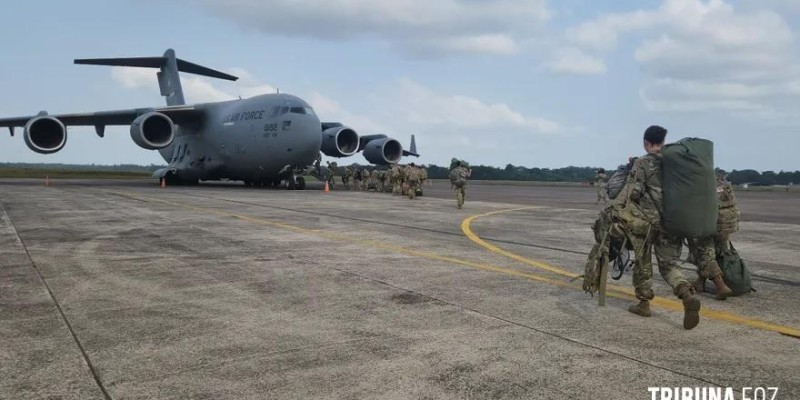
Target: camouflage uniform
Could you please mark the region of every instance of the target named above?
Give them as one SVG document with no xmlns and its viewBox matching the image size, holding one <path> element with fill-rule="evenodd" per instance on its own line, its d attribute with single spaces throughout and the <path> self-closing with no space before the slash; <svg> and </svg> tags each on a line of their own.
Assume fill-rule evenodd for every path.
<svg viewBox="0 0 800 400">
<path fill-rule="evenodd" d="M 327 164 L 328 170 L 326 180 L 328 182 L 330 190 L 331 188 L 332 190 L 334 186 L 334 182 L 335 174 L 337 167 L 338 167 L 336 162 L 330 162 Z"/>
<path fill-rule="evenodd" d="M 367 191 L 369 189 L 369 185 L 371 181 L 371 173 L 366 167 L 362 172 L 362 189 L 363 191 Z"/>
<path fill-rule="evenodd" d="M 346 190 L 350 190 L 350 187 L 349 182 L 353 174 L 353 171 L 348 167 L 344 167 L 344 172 L 342 178 L 342 182 L 345 189 Z"/>
<path fill-rule="evenodd" d="M 465 200 L 465 196 L 466 180 L 471 176 L 471 171 L 466 168 L 462 166 L 457 166 L 450 172 L 450 179 L 453 189 L 454 187 L 458 210 L 462 208 Z"/>
<path fill-rule="evenodd" d="M 608 196 L 607 187 L 608 177 L 605 172 L 598 172 L 596 176 L 595 186 L 597 187 L 597 204 L 602 203 L 600 202 L 606 203 L 608 200 Z"/>
<path fill-rule="evenodd" d="M 406 172 L 406 176 L 408 183 L 408 195 L 409 199 L 413 199 L 416 195 L 416 191 L 419 185 L 419 181 L 420 175 L 417 168 L 413 165 L 408 167 L 408 171 Z"/>
<path fill-rule="evenodd" d="M 357 191 L 361 190 L 362 171 L 357 168 L 359 167 L 354 167 L 354 173 L 353 180 L 354 184 L 353 186 L 353 190 Z"/>
<path fill-rule="evenodd" d="M 715 280 L 722 277 L 722 271 L 716 260 L 717 255 L 728 249 L 730 235 L 738 231 L 739 213 L 731 184 L 724 179 L 724 175 L 718 173 L 716 185 L 718 210 L 717 231 L 714 235 L 705 238 L 689 240 L 689 250 L 692 261 L 697 267 L 698 278 L 695 289 L 702 290 L 707 279 L 712 279 L 717 287 L 717 299 L 724 300 L 729 293 L 729 288 L 721 281 Z"/>
<path fill-rule="evenodd" d="M 399 190 L 398 182 L 399 174 L 399 170 L 397 164 L 392 164 L 387 173 L 387 180 L 391 190 L 392 194 L 398 194 Z"/>
<path fill-rule="evenodd" d="M 407 166 L 399 165 L 398 166 L 398 184 L 399 188 L 398 193 L 400 195 L 406 195 L 406 182 Z"/>
<path fill-rule="evenodd" d="M 622 194 L 616 200 L 623 210 L 628 209 L 650 225 L 646 232 L 628 232 L 635 252 L 635 260 L 633 274 L 633 281 L 636 297 L 639 301 L 651 300 L 654 296 L 652 288 L 653 280 L 651 245 L 655 253 L 660 274 L 673 289 L 674 295 L 681 297 L 682 292 L 692 287 L 680 271 L 677 261 L 681 253 L 682 239 L 660 229 L 660 216 L 662 209 L 661 162 L 661 154 L 648 154 L 637 159 L 633 166 Z"/>
</svg>

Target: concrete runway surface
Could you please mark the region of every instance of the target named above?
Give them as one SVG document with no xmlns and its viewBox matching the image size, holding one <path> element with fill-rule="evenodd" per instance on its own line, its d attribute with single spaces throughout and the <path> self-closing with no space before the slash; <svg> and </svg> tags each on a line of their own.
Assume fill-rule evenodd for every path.
<svg viewBox="0 0 800 400">
<path fill-rule="evenodd" d="M 650 399 L 649 387 L 731 387 L 738 393 L 742 387 L 778 387 L 777 399 L 800 399 L 800 328 L 800 193 L 738 193 L 744 220 L 733 241 L 753 271 L 756 293 L 719 302 L 703 294 L 703 318 L 695 330 L 682 330 L 680 304 L 659 276 L 655 280 L 657 298 L 653 318 L 641 318 L 625 311 L 631 301 L 630 273 L 611 283 L 607 307 L 601 307 L 568 278 L 581 273 L 593 238 L 589 227 L 597 213 L 594 189 L 573 187 L 470 185 L 465 209 L 457 210 L 448 186 L 440 181 L 415 201 L 379 193 L 267 190 L 224 184 L 160 188 L 151 181 L 57 180 L 48 188 L 39 181 L 0 179 L 0 398 L 19 399 L 261 398 L 502 399 Z"/>
</svg>

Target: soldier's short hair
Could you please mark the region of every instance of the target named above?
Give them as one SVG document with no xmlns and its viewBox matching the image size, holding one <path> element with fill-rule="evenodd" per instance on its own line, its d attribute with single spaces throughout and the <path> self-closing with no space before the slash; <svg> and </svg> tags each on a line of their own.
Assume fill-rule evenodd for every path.
<svg viewBox="0 0 800 400">
<path fill-rule="evenodd" d="M 664 143 L 665 137 L 668 131 L 664 128 L 660 126 L 656 125 L 652 125 L 645 130 L 644 135 L 644 140 L 652 144 L 660 144 Z"/>
</svg>

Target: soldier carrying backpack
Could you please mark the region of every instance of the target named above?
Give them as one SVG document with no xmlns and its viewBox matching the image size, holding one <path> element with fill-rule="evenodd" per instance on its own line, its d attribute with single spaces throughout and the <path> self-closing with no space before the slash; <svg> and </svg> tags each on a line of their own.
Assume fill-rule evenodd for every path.
<svg viewBox="0 0 800 400">
<path fill-rule="evenodd" d="M 730 242 L 730 235 L 738 231 L 740 216 L 732 186 L 725 178 L 725 171 L 718 170 L 716 174 L 717 213 L 716 232 L 712 235 L 701 239 L 689 240 L 689 248 L 692 261 L 697 266 L 698 278 L 693 284 L 698 292 L 705 291 L 705 283 L 709 278 L 714 282 L 716 289 L 716 299 L 723 300 L 730 295 L 737 296 L 753 291 L 751 283 L 751 275 L 744 262 Z"/>
<path fill-rule="evenodd" d="M 471 175 L 471 170 L 463 166 L 461 161 L 454 159 L 456 160 L 454 166 L 449 175 L 450 182 L 455 192 L 457 203 L 457 208 L 462 209 L 465 199 L 465 189 L 467 180 Z"/>
</svg>

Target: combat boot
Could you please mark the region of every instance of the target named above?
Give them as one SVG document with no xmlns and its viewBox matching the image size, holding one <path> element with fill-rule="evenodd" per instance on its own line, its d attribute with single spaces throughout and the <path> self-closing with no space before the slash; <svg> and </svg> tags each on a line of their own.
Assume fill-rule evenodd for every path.
<svg viewBox="0 0 800 400">
<path fill-rule="evenodd" d="M 682 300 L 684 309 L 684 316 L 683 325 L 685 329 L 689 330 L 695 328 L 699 323 L 699 312 L 701 305 L 699 298 L 695 296 L 694 289 L 691 284 L 685 283 L 678 290 L 678 297 Z"/>
<path fill-rule="evenodd" d="M 727 286 L 722 278 L 722 275 L 718 275 L 711 279 L 715 285 L 716 289 L 715 298 L 718 300 L 724 300 L 733 293 L 731 289 Z"/>
<path fill-rule="evenodd" d="M 649 317 L 652 315 L 650 307 L 650 302 L 647 300 L 642 300 L 637 304 L 630 306 L 628 309 L 629 312 L 639 315 L 643 317 Z"/>
</svg>

